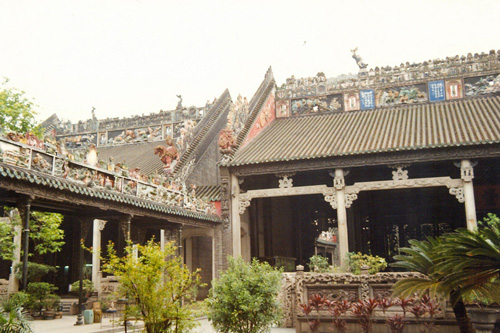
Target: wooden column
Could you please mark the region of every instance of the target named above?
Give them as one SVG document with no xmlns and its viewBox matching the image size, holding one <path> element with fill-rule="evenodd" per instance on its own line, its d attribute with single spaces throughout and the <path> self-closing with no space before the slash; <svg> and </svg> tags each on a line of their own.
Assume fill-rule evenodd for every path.
<svg viewBox="0 0 500 333">
<path fill-rule="evenodd" d="M 345 262 L 348 249 L 348 238 L 347 219 L 345 199 L 345 187 L 344 174 L 343 169 L 336 169 L 335 172 L 334 182 L 334 186 L 336 191 L 337 213 L 338 229 L 338 235 L 339 253 L 340 265 L 343 266 Z"/>
<path fill-rule="evenodd" d="M 472 180 L 474 177 L 473 168 L 469 160 L 461 160 L 461 177 L 463 181 L 464 201 L 466 217 L 466 224 L 468 230 L 474 230 L 477 226 L 477 221 L 474 195 L 473 184 Z"/>
</svg>

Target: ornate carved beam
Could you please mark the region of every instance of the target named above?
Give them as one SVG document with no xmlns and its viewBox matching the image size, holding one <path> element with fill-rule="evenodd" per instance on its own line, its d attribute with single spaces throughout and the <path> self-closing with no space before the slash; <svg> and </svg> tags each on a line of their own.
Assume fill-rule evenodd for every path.
<svg viewBox="0 0 500 333">
<path fill-rule="evenodd" d="M 451 195 L 455 195 L 458 201 L 464 203 L 463 190 L 464 179 L 453 179 L 449 177 L 432 177 L 426 178 L 408 179 L 405 171 L 399 168 L 393 180 L 364 182 L 360 182 L 350 186 L 345 186 L 345 205 L 348 209 L 358 197 L 359 192 L 366 191 L 383 190 L 439 187 L 443 186 L 448 188 Z M 337 209 L 337 200 L 334 194 L 336 190 L 344 188 L 344 180 L 334 178 L 334 187 L 328 187 L 325 185 L 319 185 L 279 188 L 250 190 L 245 193 L 240 194 L 239 207 L 240 214 L 242 214 L 249 205 L 253 198 L 262 198 L 303 195 L 322 194 L 333 209 Z M 469 171 L 466 175 L 470 175 Z"/>
</svg>

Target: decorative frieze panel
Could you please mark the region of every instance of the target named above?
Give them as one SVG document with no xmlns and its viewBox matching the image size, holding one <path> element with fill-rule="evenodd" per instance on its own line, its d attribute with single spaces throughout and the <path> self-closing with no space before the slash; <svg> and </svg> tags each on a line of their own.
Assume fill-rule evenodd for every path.
<svg viewBox="0 0 500 333">
<path fill-rule="evenodd" d="M 436 102 L 486 94 L 500 93 L 500 51 L 493 50 L 487 53 L 463 56 L 448 57 L 444 60 L 440 59 L 431 60 L 418 64 L 402 63 L 398 66 L 392 67 L 378 67 L 369 70 L 365 67 L 361 67 L 357 75 L 350 74 L 327 79 L 324 73 L 319 73 L 314 77 L 299 78 L 291 77 L 277 90 L 276 117 L 282 117 L 310 115 L 332 112 L 362 110 L 369 110 L 379 107 L 385 107 L 430 102 Z M 361 57 L 354 55 L 359 67 Z"/>
<path fill-rule="evenodd" d="M 288 308 L 284 308 L 287 318 L 293 318 L 302 317 L 303 313 L 300 309 L 300 304 L 306 304 L 310 296 L 315 293 L 321 293 L 322 295 L 331 299 L 342 298 L 346 298 L 355 301 L 358 299 L 366 299 L 379 294 L 383 295 L 394 283 L 403 278 L 417 277 L 422 278 L 422 274 L 414 272 L 405 272 L 385 273 L 355 275 L 350 273 L 307 273 L 295 274 L 295 279 L 288 277 L 288 284 L 284 286 L 287 290 L 282 289 L 282 293 L 290 292 L 295 290 L 295 303 L 293 309 Z M 289 299 L 293 296 L 285 296 Z M 294 283 L 294 288 L 290 285 Z"/>
<path fill-rule="evenodd" d="M 393 67 L 376 67 L 369 70 L 365 67 L 360 67 L 360 71 L 359 75 L 342 75 L 335 78 L 331 78 L 327 79 L 325 74 L 321 72 L 314 77 L 296 78 L 292 75 L 277 91 L 277 95 L 279 99 L 285 99 L 309 96 L 323 95 L 351 88 L 358 89 L 375 85 L 386 84 L 394 84 L 412 81 L 426 80 L 443 77 L 450 77 L 467 74 L 490 71 L 500 68 L 500 51 L 491 50 L 489 53 L 475 54 L 470 53 L 466 56 L 457 56 L 431 60 L 416 64 L 407 62 Z"/>
<path fill-rule="evenodd" d="M 432 177 L 428 178 L 422 178 L 402 180 L 375 181 L 373 182 L 363 182 L 355 183 L 354 185 L 346 187 L 346 193 L 358 193 L 362 191 L 381 190 L 396 189 L 411 188 L 434 187 L 444 186 L 449 188 L 456 187 L 462 187 L 463 183 L 462 179 L 453 179 L 449 177 Z"/>
</svg>

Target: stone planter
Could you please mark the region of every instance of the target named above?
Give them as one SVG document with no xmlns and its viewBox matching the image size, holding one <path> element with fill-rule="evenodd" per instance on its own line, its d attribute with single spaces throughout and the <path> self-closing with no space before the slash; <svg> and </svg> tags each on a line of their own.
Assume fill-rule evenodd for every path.
<svg viewBox="0 0 500 333">
<path fill-rule="evenodd" d="M 43 319 L 46 320 L 53 320 L 55 318 L 56 312 L 55 310 L 45 310 L 43 313 Z"/>
<path fill-rule="evenodd" d="M 500 308 L 496 308 L 484 307 L 483 308 L 477 307 L 467 307 L 467 312 L 471 320 L 472 324 L 476 331 L 476 333 L 486 333 L 493 332 L 495 324 L 500 313 Z"/>
</svg>

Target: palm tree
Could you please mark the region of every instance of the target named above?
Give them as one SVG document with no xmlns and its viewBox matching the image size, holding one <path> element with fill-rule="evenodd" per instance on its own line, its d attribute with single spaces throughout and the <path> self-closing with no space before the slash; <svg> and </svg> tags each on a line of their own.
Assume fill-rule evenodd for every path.
<svg viewBox="0 0 500 333">
<path fill-rule="evenodd" d="M 495 214 L 488 214 L 477 230 L 472 231 L 465 229 L 459 229 L 454 233 L 447 234 L 443 236 L 443 240 L 437 249 L 437 255 L 438 263 L 435 269 L 444 273 L 443 282 L 446 287 L 450 289 L 460 289 L 462 298 L 466 301 L 474 301 L 487 305 L 491 303 L 500 303 L 500 220 Z"/>
<path fill-rule="evenodd" d="M 401 248 L 400 251 L 407 254 L 394 256 L 395 262 L 390 266 L 403 268 L 409 271 L 422 273 L 422 277 L 411 277 L 399 280 L 393 287 L 393 293 L 399 297 L 412 297 L 416 295 L 421 297 L 425 294 L 436 298 L 449 297 L 452 303 L 455 317 L 461 333 L 473 332 L 472 325 L 467 315 L 465 306 L 460 296 L 460 290 L 450 289 L 448 285 L 443 282 L 444 273 L 435 269 L 440 260 L 437 255 L 437 248 L 442 244 L 442 238 L 438 238 L 429 237 L 425 241 L 409 240 L 411 248 Z"/>
<path fill-rule="evenodd" d="M 487 305 L 491 303 L 500 303 L 500 220 L 495 214 L 488 214 L 476 230 L 459 229 L 455 232 L 447 234 L 437 238 L 429 238 L 425 241 L 410 240 L 411 248 L 404 248 L 400 250 L 407 254 L 394 256 L 397 261 L 392 265 L 425 274 L 420 278 L 409 278 L 398 281 L 393 288 L 395 294 L 408 297 L 414 294 L 422 295 L 427 293 L 431 296 L 446 296 L 450 298 L 457 322 L 462 333 L 472 331 L 470 322 L 467 316 L 464 303 L 478 302 Z"/>
</svg>

